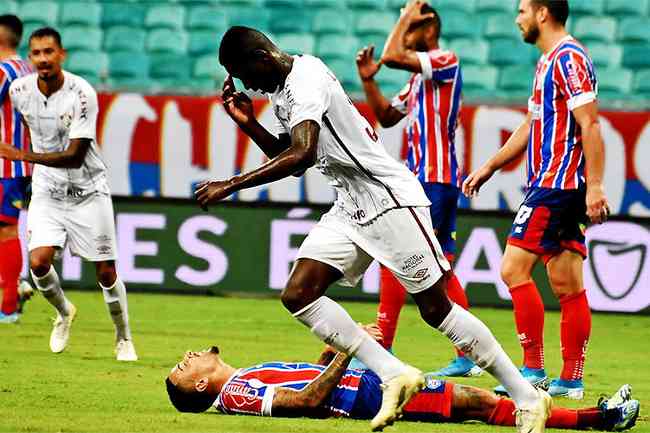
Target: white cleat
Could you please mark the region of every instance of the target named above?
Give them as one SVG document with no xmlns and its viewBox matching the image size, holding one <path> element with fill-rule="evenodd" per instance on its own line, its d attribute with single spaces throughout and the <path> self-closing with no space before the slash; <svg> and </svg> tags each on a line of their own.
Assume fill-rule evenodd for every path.
<svg viewBox="0 0 650 433">
<path fill-rule="evenodd" d="M 50 338 L 50 348 L 52 352 L 57 353 L 63 352 L 67 345 L 69 338 L 71 325 L 76 316 L 77 310 L 75 306 L 70 303 L 69 306 L 69 314 L 66 316 L 62 316 L 58 314 L 55 320 Z"/>
<path fill-rule="evenodd" d="M 115 352 L 117 361 L 122 361 L 131 362 L 139 360 L 134 347 L 134 346 L 131 340 L 119 339 L 116 345 Z"/>
<path fill-rule="evenodd" d="M 605 409 L 613 409 L 620 405 L 621 405 L 630 400 L 632 396 L 632 387 L 628 384 L 624 384 L 626 385 L 621 386 L 615 394 L 608 399 L 599 402 L 599 407 L 603 403 L 605 403 Z"/>
<path fill-rule="evenodd" d="M 518 408 L 516 411 L 516 425 L 518 433 L 543 433 L 545 430 L 546 420 L 550 417 L 552 405 L 552 399 L 546 391 L 540 389 L 536 389 L 540 398 L 536 404 L 529 408 Z"/>
<path fill-rule="evenodd" d="M 387 426 L 392 425 L 399 416 L 401 416 L 403 408 L 414 395 L 424 387 L 424 378 L 422 372 L 408 365 L 406 371 L 402 374 L 392 379 L 381 385 L 383 391 L 381 407 L 379 411 L 371 421 L 371 425 L 372 431 L 381 431 Z"/>
</svg>

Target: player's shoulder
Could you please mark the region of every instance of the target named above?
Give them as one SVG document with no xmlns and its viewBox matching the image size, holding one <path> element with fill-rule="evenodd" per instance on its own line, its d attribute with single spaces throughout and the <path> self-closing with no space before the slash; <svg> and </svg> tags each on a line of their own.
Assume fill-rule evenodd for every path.
<svg viewBox="0 0 650 433">
<path fill-rule="evenodd" d="M 289 76 L 288 85 L 295 87 L 305 87 L 307 88 L 316 81 L 328 78 L 329 69 L 322 60 L 314 56 L 303 54 L 304 55 L 295 56 L 291 74 Z"/>
<path fill-rule="evenodd" d="M 568 38 L 562 42 L 557 49 L 556 52 L 555 58 L 564 61 L 571 58 L 577 58 L 586 61 L 590 62 L 590 58 L 587 49 L 579 41 L 573 38 Z"/>
<path fill-rule="evenodd" d="M 429 57 L 433 59 L 437 62 L 441 64 L 452 64 L 459 61 L 457 54 L 453 51 L 448 49 L 441 48 L 437 48 L 429 51 L 428 52 Z"/>
<path fill-rule="evenodd" d="M 18 97 L 29 94 L 32 90 L 34 88 L 37 77 L 37 73 L 33 73 L 19 77 L 12 81 L 9 92 L 12 97 Z"/>
<path fill-rule="evenodd" d="M 96 91 L 90 83 L 82 77 L 67 71 L 64 71 L 65 77 L 65 81 L 64 86 L 66 87 L 66 91 L 71 92 L 75 94 L 81 99 L 96 99 L 97 97 Z"/>
</svg>

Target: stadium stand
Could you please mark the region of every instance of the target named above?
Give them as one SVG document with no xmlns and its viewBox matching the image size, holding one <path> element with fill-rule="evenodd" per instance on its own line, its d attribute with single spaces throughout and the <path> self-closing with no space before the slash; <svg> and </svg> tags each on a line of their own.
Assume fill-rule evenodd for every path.
<svg viewBox="0 0 650 433">
<path fill-rule="evenodd" d="M 292 53 L 303 52 L 318 55 L 333 68 L 349 91 L 354 94 L 361 91 L 354 64 L 355 53 L 363 46 L 374 44 L 376 55 L 380 55 L 386 37 L 404 4 L 403 0 L 151 0 L 144 1 L 117 0 L 2 0 L 0 4 L 0 13 L 17 13 L 25 22 L 25 35 L 44 25 L 58 26 L 70 53 L 69 61 L 71 70 L 82 72 L 94 83 L 107 88 L 170 92 L 213 92 L 225 74 L 216 62 L 216 54 L 220 37 L 230 25 L 247 25 L 268 32 L 271 38 Z M 465 77 L 465 100 L 496 100 L 521 104 L 525 100 L 530 79 L 539 54 L 535 48 L 524 43 L 514 22 L 518 0 L 431 0 L 443 18 L 441 46 L 458 52 Z M 650 107 L 650 98 L 647 81 L 650 68 L 650 0 L 570 0 L 571 11 L 570 30 L 590 51 L 597 69 L 603 103 L 623 101 Z M 387 94 L 397 92 L 408 78 L 408 74 L 382 69 L 377 79 Z M 177 74 L 160 64 L 164 58 L 184 61 Z M 82 62 L 97 58 L 97 65 L 81 66 Z M 25 54 L 27 37 L 23 39 L 20 52 Z"/>
</svg>

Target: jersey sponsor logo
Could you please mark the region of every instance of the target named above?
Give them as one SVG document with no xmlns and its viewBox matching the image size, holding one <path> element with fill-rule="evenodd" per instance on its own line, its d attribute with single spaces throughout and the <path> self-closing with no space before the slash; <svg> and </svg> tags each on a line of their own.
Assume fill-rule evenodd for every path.
<svg viewBox="0 0 650 433">
<path fill-rule="evenodd" d="M 582 93 L 582 87 L 587 78 L 584 70 L 576 65 L 572 60 L 568 60 L 565 64 L 567 71 L 567 82 L 569 86 L 570 91 L 574 94 Z"/>
<path fill-rule="evenodd" d="M 439 55 L 435 57 L 435 61 L 439 63 L 441 66 L 445 65 L 453 60 L 454 56 L 453 53 L 449 52 L 444 52 Z"/>
<path fill-rule="evenodd" d="M 404 262 L 402 266 L 402 271 L 405 272 L 410 270 L 418 266 L 423 262 L 424 258 L 424 254 L 418 253 L 411 256 L 404 260 Z"/>
</svg>

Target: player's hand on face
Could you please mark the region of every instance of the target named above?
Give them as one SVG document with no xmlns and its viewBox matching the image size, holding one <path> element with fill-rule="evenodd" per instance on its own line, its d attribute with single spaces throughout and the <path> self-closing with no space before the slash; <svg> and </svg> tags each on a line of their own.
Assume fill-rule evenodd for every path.
<svg viewBox="0 0 650 433">
<path fill-rule="evenodd" d="M 409 3 L 406 6 L 402 11 L 402 15 L 406 15 L 406 16 L 411 24 L 416 24 L 425 20 L 434 18 L 435 14 L 431 13 L 422 14 L 421 9 L 424 4 L 425 3 L 421 1 L 417 0 Z"/>
<path fill-rule="evenodd" d="M 359 75 L 362 81 L 366 81 L 372 79 L 377 73 L 381 67 L 381 59 L 379 62 L 375 62 L 373 57 L 374 53 L 374 45 L 369 45 L 360 50 L 357 54 L 356 58 L 356 62 L 358 70 Z"/>
<path fill-rule="evenodd" d="M 22 158 L 20 150 L 14 147 L 4 143 L 0 143 L 0 157 L 5 159 L 14 161 L 15 160 L 21 160 Z"/>
<path fill-rule="evenodd" d="M 251 100 L 245 93 L 236 91 L 235 85 L 232 76 L 228 75 L 224 82 L 222 90 L 222 97 L 225 110 L 236 123 L 241 124 L 246 124 L 250 122 L 254 119 L 253 105 Z"/>
<path fill-rule="evenodd" d="M 483 166 L 477 170 L 476 170 L 469 175 L 465 180 L 462 185 L 462 191 L 469 199 L 479 193 L 478 192 L 481 186 L 492 176 L 493 172 L 492 170 L 485 166 Z"/>
<path fill-rule="evenodd" d="M 232 188 L 232 183 L 230 180 L 222 181 L 216 181 L 207 181 L 200 183 L 194 193 L 196 199 L 203 210 L 207 210 L 208 204 L 213 204 L 227 197 L 234 192 Z"/>
<path fill-rule="evenodd" d="M 610 213 L 610 209 L 602 184 L 592 186 L 588 186 L 587 189 L 586 199 L 587 215 L 592 223 L 602 223 L 606 221 Z"/>
</svg>

